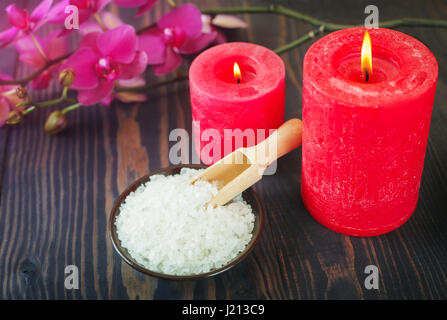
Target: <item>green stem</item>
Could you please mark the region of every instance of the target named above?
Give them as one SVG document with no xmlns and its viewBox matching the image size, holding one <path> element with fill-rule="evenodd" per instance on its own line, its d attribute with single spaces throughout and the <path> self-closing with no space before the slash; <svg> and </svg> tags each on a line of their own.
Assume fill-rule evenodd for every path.
<svg viewBox="0 0 447 320">
<path fill-rule="evenodd" d="M 114 92 L 142 92 L 147 91 L 154 88 L 173 83 L 189 79 L 187 75 L 179 75 L 178 72 L 176 77 L 171 79 L 150 83 L 143 86 L 127 87 L 116 87 Z M 307 33 L 307 34 L 302 37 L 283 46 L 274 50 L 277 54 L 281 54 L 292 49 L 313 38 L 317 35 L 325 31 L 324 25 L 320 27 Z"/>
<path fill-rule="evenodd" d="M 34 105 L 32 106 L 39 107 L 45 107 L 52 106 L 58 104 L 60 104 L 66 102 L 72 103 L 76 101 L 76 100 L 67 97 L 68 86 L 67 88 L 67 86 L 63 88 L 62 95 L 58 98 L 42 102 L 36 103 L 31 102 L 29 103 Z"/>
<path fill-rule="evenodd" d="M 153 23 L 136 30 L 136 34 L 138 34 L 138 35 L 143 33 L 144 31 L 148 30 L 157 26 L 157 23 Z"/>
<path fill-rule="evenodd" d="M 354 27 L 355 25 L 336 24 L 318 19 L 295 10 L 278 5 L 272 5 L 268 6 L 238 7 L 219 8 L 202 10 L 202 13 L 214 15 L 217 14 L 227 14 L 260 13 L 275 14 L 306 22 L 319 28 L 275 50 L 276 53 L 280 54 L 288 51 L 300 45 L 313 38 L 317 35 L 325 31 L 334 31 L 350 27 Z M 391 28 L 402 26 L 413 27 L 417 26 L 422 27 L 434 27 L 447 28 L 447 20 L 438 20 L 419 18 L 403 18 L 387 21 L 380 23 L 380 27 Z M 0 80 L 0 85 L 7 84 L 18 84 L 25 85 L 36 77 L 52 65 L 61 61 L 69 57 L 72 53 L 66 55 L 53 60 L 47 60 L 47 63 L 39 69 L 22 79 L 14 80 Z M 187 80 L 188 76 L 180 76 L 171 79 L 148 84 L 144 86 L 132 87 L 116 87 L 115 92 L 139 92 L 179 81 Z M 61 102 L 60 98 L 38 105 L 41 106 L 50 105 Z M 45 57 L 44 53 L 36 39 L 34 39 L 36 46 L 41 54 Z M 94 16 L 103 29 L 105 28 L 99 16 Z M 150 25 L 137 31 L 141 33 L 154 25 Z M 168 0 L 171 6 L 175 6 L 174 0 Z"/>
<path fill-rule="evenodd" d="M 62 94 L 62 98 L 65 100 L 67 97 L 68 88 L 69 88 L 68 86 L 64 86 L 63 89 Z"/>
<path fill-rule="evenodd" d="M 95 20 L 98 24 L 102 30 L 103 32 L 107 31 L 107 29 L 104 24 L 99 14 L 97 13 L 96 12 L 93 16 Z"/>
<path fill-rule="evenodd" d="M 71 105 L 63 109 L 62 109 L 61 113 L 65 115 L 67 113 L 80 107 L 81 105 L 80 103 L 76 103 L 76 104 Z"/>
<path fill-rule="evenodd" d="M 400 19 L 392 20 L 381 23 L 379 23 L 380 27 L 385 28 L 391 28 L 400 26 L 415 27 L 417 26 L 422 27 L 434 27 L 447 28 L 447 20 L 437 20 L 418 18 L 404 18 Z"/>
<path fill-rule="evenodd" d="M 168 0 L 168 3 L 171 8 L 176 8 L 177 6 L 174 0 Z"/>
</svg>

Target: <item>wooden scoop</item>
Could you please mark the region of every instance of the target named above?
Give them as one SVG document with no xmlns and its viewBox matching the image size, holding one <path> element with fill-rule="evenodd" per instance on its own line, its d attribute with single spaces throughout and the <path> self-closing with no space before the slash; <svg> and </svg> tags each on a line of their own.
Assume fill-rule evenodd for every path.
<svg viewBox="0 0 447 320">
<path fill-rule="evenodd" d="M 218 193 L 206 204 L 215 207 L 218 205 L 224 205 L 242 192 L 247 189 L 261 179 L 266 168 L 273 162 L 280 157 L 300 146 L 302 141 L 302 121 L 299 119 L 292 119 L 287 121 L 282 125 L 265 140 L 254 146 L 246 148 L 240 148 L 229 154 L 192 179 L 191 184 L 202 178 L 209 182 L 217 181 Z"/>
</svg>

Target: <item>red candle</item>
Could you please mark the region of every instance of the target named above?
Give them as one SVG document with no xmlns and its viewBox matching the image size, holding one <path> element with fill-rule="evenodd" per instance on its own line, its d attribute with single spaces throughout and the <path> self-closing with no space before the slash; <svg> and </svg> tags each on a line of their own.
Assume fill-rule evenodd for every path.
<svg viewBox="0 0 447 320">
<path fill-rule="evenodd" d="M 261 141 L 269 135 L 269 129 L 277 129 L 284 121 L 285 68 L 282 59 L 272 51 L 264 47 L 255 44 L 233 42 L 212 47 L 199 55 L 193 62 L 189 71 L 190 91 L 193 121 L 194 140 L 196 151 L 203 163 L 210 165 L 239 147 L 248 147 Z M 229 134 L 225 134 L 225 129 L 232 130 L 237 136 L 237 128 L 242 134 L 247 133 L 246 129 L 251 129 L 254 134 L 254 139 L 249 139 L 248 135 L 242 139 L 242 145 L 238 145 L 238 139 Z M 216 147 L 216 142 L 219 148 L 209 148 L 210 144 Z"/>
<path fill-rule="evenodd" d="M 332 33 L 313 44 L 305 55 L 303 74 L 303 133 L 302 156 L 302 183 L 301 188 L 303 200 L 308 210 L 317 221 L 338 232 L 358 236 L 372 236 L 386 233 L 399 227 L 410 217 L 416 206 L 422 172 L 437 78 L 438 68 L 436 60 L 427 47 L 417 40 L 403 33 L 386 29 L 369 29 L 372 45 L 372 71 L 365 60 L 361 65 L 361 54 L 365 28 L 351 28 Z"/>
</svg>

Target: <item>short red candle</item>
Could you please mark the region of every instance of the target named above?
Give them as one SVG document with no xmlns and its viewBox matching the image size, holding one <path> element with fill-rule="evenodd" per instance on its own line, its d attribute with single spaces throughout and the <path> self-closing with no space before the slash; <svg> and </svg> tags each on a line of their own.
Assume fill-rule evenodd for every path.
<svg viewBox="0 0 447 320">
<path fill-rule="evenodd" d="M 285 68 L 283 62 L 279 56 L 269 49 L 252 43 L 233 42 L 215 46 L 201 53 L 193 62 L 189 71 L 190 90 L 195 148 L 204 164 L 212 164 L 236 148 L 235 140 L 225 141 L 224 129 L 240 130 L 253 129 L 255 133 L 255 141 L 251 143 L 246 140 L 242 141 L 244 147 L 250 146 L 268 136 L 270 129 L 277 129 L 284 121 Z M 203 132 L 208 129 L 215 129 L 219 133 L 220 139 L 221 152 L 208 152 L 204 147 L 213 141 L 201 138 Z M 241 75 L 239 84 L 233 73 L 233 68 L 236 61 L 239 66 Z M 264 129 L 265 137 L 258 137 L 256 129 Z M 225 145 L 232 147 L 225 150 Z"/>
<path fill-rule="evenodd" d="M 403 33 L 387 29 L 370 29 L 373 72 L 366 83 L 360 65 L 360 54 L 365 28 L 349 28 L 329 34 L 312 45 L 305 55 L 303 74 L 303 134 L 302 157 L 302 197 L 306 207 L 317 221 L 338 232 L 358 236 L 372 236 L 386 233 L 402 225 L 412 215 L 417 202 L 438 72 L 438 66 L 435 58 L 426 46 L 417 40 Z"/>
</svg>

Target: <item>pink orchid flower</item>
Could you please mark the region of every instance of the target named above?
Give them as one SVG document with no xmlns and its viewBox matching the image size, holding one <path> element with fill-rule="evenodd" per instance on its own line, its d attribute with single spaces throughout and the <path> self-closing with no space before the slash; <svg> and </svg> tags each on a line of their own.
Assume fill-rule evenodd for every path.
<svg viewBox="0 0 447 320">
<path fill-rule="evenodd" d="M 17 41 L 15 45 L 16 48 L 19 53 L 19 60 L 26 64 L 38 69 L 42 67 L 46 64 L 47 59 L 52 60 L 60 57 L 68 53 L 68 50 L 66 42 L 66 37 L 58 37 L 59 31 L 53 31 L 47 36 L 45 40 L 41 40 L 37 35 L 35 38 L 43 52 L 43 55 L 37 48 L 33 40 L 28 36 Z M 55 74 L 58 70 L 60 64 L 54 64 L 48 68 L 31 82 L 31 87 L 34 89 L 47 89 Z"/>
<path fill-rule="evenodd" d="M 22 100 L 17 97 L 16 93 L 16 89 L 19 85 L 0 85 L 0 127 L 4 125 L 10 111 L 14 108 L 16 104 L 20 103 Z M 10 76 L 4 74 L 0 74 L 0 79 L 5 80 L 13 80 Z"/>
<path fill-rule="evenodd" d="M 112 1 L 110 0 L 63 0 L 58 3 L 50 10 L 49 14 L 50 18 L 48 20 L 49 23 L 58 24 L 64 24 L 66 18 L 68 17 L 69 13 L 65 13 L 65 10 L 68 5 L 73 5 L 78 8 L 79 16 L 79 23 L 80 25 L 87 21 L 91 17 L 95 14 L 103 9 L 107 5 Z M 67 32 L 66 30 L 63 31 Z"/>
<path fill-rule="evenodd" d="M 61 69 L 72 68 L 75 74 L 75 78 L 71 87 L 78 90 L 78 101 L 83 105 L 92 105 L 99 102 L 106 97 L 110 95 L 114 87 L 115 80 L 126 80 L 135 78 L 145 70 L 147 63 L 147 56 L 145 52 L 137 49 L 137 41 L 135 29 L 129 25 L 123 25 L 103 33 L 95 32 L 89 33 L 83 37 L 80 44 L 80 48 L 61 66 Z"/>
<path fill-rule="evenodd" d="M 153 65 L 154 73 L 158 75 L 169 73 L 178 67 L 181 63 L 182 59 L 180 54 L 190 54 L 201 50 L 212 42 L 216 36 L 216 32 L 211 32 L 207 34 L 202 34 L 202 23 L 200 10 L 195 6 L 191 4 L 185 4 L 173 10 L 164 16 L 158 21 L 157 26 L 146 31 L 139 37 L 139 48 L 145 51 L 148 56 L 148 64 Z"/>
<path fill-rule="evenodd" d="M 30 15 L 28 13 L 25 9 L 20 9 L 14 4 L 7 6 L 6 9 L 9 23 L 12 27 L 0 33 L 0 49 L 9 45 L 14 41 L 24 37 L 37 30 L 46 22 L 50 8 L 54 0 L 44 0 L 34 9 Z"/>
<path fill-rule="evenodd" d="M 140 16 L 151 9 L 153 6 L 158 0 L 114 0 L 114 3 L 119 6 L 126 7 L 139 7 L 136 17 Z"/>
</svg>

